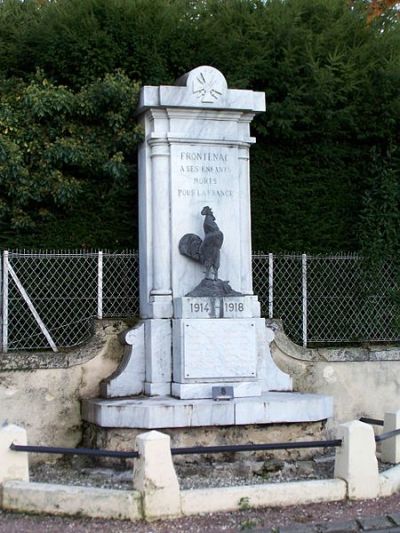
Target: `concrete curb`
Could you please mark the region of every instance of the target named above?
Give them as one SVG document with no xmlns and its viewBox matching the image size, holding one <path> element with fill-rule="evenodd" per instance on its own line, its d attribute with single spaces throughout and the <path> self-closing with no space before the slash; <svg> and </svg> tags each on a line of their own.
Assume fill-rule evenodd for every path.
<svg viewBox="0 0 400 533">
<path fill-rule="evenodd" d="M 3 487 L 2 509 L 9 511 L 43 513 L 58 515 L 76 515 L 96 518 L 129 520 L 133 521 L 145 519 L 140 492 L 135 490 L 129 491 L 18 481 L 5 481 Z M 251 507 L 260 507 L 283 506 L 345 500 L 347 496 L 347 485 L 343 480 L 332 479 L 330 480 L 316 480 L 216 488 L 187 490 L 180 490 L 182 516 L 196 514 L 239 510 Z M 400 489 L 400 464 L 379 475 L 380 484 L 379 497 L 385 497 L 395 493 Z M 157 518 L 154 514 L 146 520 Z"/>
<path fill-rule="evenodd" d="M 379 497 L 384 497 L 392 495 L 400 490 L 400 464 L 387 470 L 379 475 Z"/>
<path fill-rule="evenodd" d="M 6 481 L 3 486 L 2 509 L 10 511 L 40 513 L 59 515 L 83 516 L 93 518 L 129 520 L 137 520 L 142 519 L 141 496 L 138 491 L 127 491 L 87 487 L 18 481 Z"/>
<path fill-rule="evenodd" d="M 284 506 L 340 500 L 346 498 L 346 483 L 341 480 L 336 479 L 332 480 L 318 480 L 277 483 L 231 487 L 189 490 L 181 491 L 182 515 L 191 515 L 201 513 L 232 511 L 252 507 Z"/>
<path fill-rule="evenodd" d="M 26 452 L 16 452 L 9 449 L 10 444 L 15 441 L 26 442 L 26 435 L 23 429 L 13 426 L 0 427 L 0 463 L 2 467 L 0 481 L 2 492 L 0 507 L 8 511 L 43 513 L 58 515 L 76 515 L 96 518 L 130 520 L 152 520 L 196 514 L 240 510 L 252 507 L 285 506 L 322 502 L 390 496 L 400 490 L 400 464 L 378 475 L 375 451 L 375 438 L 371 427 L 356 420 L 338 427 L 338 433 L 342 438 L 342 445 L 337 450 L 335 466 L 335 479 L 302 481 L 188 490 L 180 490 L 172 460 L 169 436 L 153 431 L 138 435 L 136 444 L 139 454 L 133 479 L 135 490 L 129 491 L 28 482 L 28 456 Z"/>
</svg>

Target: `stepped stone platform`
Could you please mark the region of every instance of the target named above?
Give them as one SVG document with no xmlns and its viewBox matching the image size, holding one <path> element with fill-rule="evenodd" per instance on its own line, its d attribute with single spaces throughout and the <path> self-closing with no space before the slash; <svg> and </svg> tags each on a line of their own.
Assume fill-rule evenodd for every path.
<svg viewBox="0 0 400 533">
<path fill-rule="evenodd" d="M 82 410 L 82 416 L 83 420 L 103 428 L 135 428 L 142 429 L 183 428 L 207 426 L 233 426 L 238 425 L 313 422 L 329 419 L 333 413 L 333 401 L 331 397 L 323 395 L 288 392 L 269 392 L 257 397 L 235 398 L 231 400 L 216 401 L 208 399 L 196 400 L 187 400 L 177 399 L 169 396 L 143 397 L 132 397 L 121 399 L 91 399 L 83 401 Z"/>
</svg>

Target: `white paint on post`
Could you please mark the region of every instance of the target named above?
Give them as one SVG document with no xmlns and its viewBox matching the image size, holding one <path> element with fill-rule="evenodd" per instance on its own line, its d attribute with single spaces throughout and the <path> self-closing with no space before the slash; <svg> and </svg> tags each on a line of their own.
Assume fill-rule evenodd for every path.
<svg viewBox="0 0 400 533">
<path fill-rule="evenodd" d="M 11 276 L 22 296 L 29 308 L 46 339 L 54 352 L 58 351 L 56 346 L 49 332 L 41 319 L 32 302 L 22 285 L 12 266 L 8 262 L 8 271 L 10 272 Z"/>
<path fill-rule="evenodd" d="M 27 445 L 27 435 L 25 429 L 22 428 L 15 425 L 3 425 L 0 429 L 0 486 L 8 480 L 12 480 L 29 481 L 29 475 L 28 452 L 17 452 L 10 449 L 10 444 Z"/>
<path fill-rule="evenodd" d="M 343 479 L 347 484 L 348 498 L 352 500 L 377 497 L 379 493 L 379 480 L 378 463 L 376 457 L 376 447 L 374 431 L 371 426 L 359 421 L 352 421 L 339 426 L 337 437 L 342 440 L 342 445 L 336 448 L 336 454 L 334 474 L 335 478 Z"/>
<path fill-rule="evenodd" d="M 303 346 L 306 347 L 307 345 L 307 258 L 306 254 L 302 254 L 302 318 L 303 316 L 302 324 L 302 328 Z"/>
<path fill-rule="evenodd" d="M 3 256 L 3 290 L 2 313 L 2 349 L 5 354 L 8 350 L 8 251 L 4 251 Z"/>
<path fill-rule="evenodd" d="M 400 435 L 389 438 L 389 439 L 382 441 L 382 460 L 385 462 L 396 464 L 400 463 Z M 386 412 L 384 416 L 384 420 L 383 433 L 390 432 L 396 430 L 400 428 L 400 411 L 396 411 L 394 412 Z"/>
<path fill-rule="evenodd" d="M 135 489 L 141 493 L 144 518 L 148 520 L 152 520 L 160 518 L 181 516 L 181 507 L 180 490 L 177 476 L 174 467 L 171 454 L 170 443 L 170 436 L 157 431 L 150 431 L 136 436 L 136 446 L 140 456 L 135 460 L 134 477 L 133 481 Z"/>
<path fill-rule="evenodd" d="M 273 254 L 269 252 L 268 256 L 269 272 L 269 282 L 268 286 L 269 298 L 268 297 L 269 305 L 269 318 L 272 319 L 273 317 Z"/>
<path fill-rule="evenodd" d="M 103 318 L 103 252 L 99 250 L 98 255 L 98 303 L 97 308 L 98 306 L 97 316 L 98 320 Z"/>
</svg>

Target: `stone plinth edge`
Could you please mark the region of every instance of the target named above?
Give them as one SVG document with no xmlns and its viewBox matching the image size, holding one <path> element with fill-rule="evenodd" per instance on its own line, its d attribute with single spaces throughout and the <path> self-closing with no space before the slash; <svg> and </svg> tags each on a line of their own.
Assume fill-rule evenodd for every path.
<svg viewBox="0 0 400 533">
<path fill-rule="evenodd" d="M 180 400 L 168 396 L 160 397 L 112 400 L 92 399 L 83 401 L 83 419 L 100 427 L 109 428 L 135 428 L 152 429 L 186 427 L 217 426 L 309 422 L 329 419 L 333 414 L 333 401 L 331 397 L 323 395 L 278 392 L 276 393 L 266 393 L 258 397 L 238 398 L 228 401 L 215 401 L 207 399 L 199 400 Z"/>
</svg>

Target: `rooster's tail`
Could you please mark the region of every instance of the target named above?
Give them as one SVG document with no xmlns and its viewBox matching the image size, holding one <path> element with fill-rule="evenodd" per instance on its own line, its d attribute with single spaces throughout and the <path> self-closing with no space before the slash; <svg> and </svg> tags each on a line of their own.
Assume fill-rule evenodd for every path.
<svg viewBox="0 0 400 533">
<path fill-rule="evenodd" d="M 186 234 L 180 239 L 179 246 L 179 250 L 181 254 L 186 256 L 196 261 L 200 262 L 200 247 L 202 243 L 202 239 L 198 235 L 189 233 L 191 234 Z"/>
</svg>

